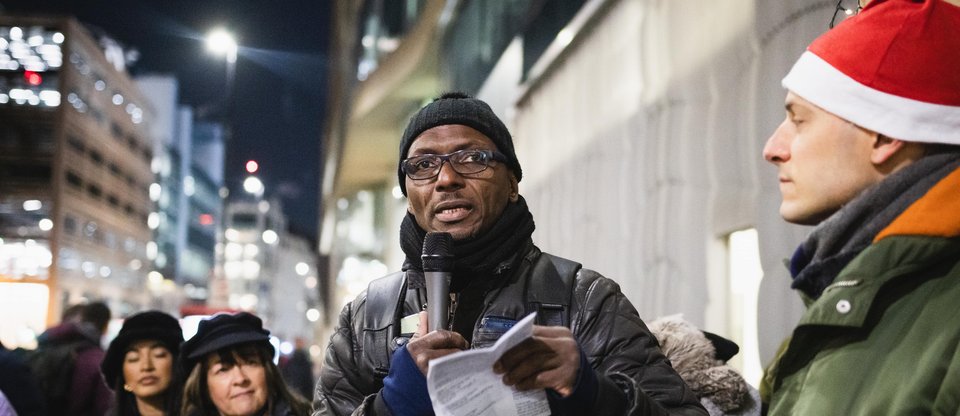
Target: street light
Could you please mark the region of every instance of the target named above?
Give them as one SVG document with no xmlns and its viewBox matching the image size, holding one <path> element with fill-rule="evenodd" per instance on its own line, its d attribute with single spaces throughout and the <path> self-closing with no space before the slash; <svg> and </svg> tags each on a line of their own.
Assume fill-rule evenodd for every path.
<svg viewBox="0 0 960 416">
<path fill-rule="evenodd" d="M 234 79 L 235 66 L 237 58 L 238 46 L 236 41 L 232 34 L 222 28 L 218 28 L 213 30 L 207 35 L 206 40 L 207 48 L 215 54 L 226 57 L 227 67 L 226 96 L 228 100 L 232 92 L 232 86 Z"/>
<path fill-rule="evenodd" d="M 217 54 L 226 56 L 228 62 L 236 62 L 236 58 L 238 46 L 233 36 L 224 29 L 218 28 L 211 31 L 206 38 L 208 49 Z"/>
</svg>

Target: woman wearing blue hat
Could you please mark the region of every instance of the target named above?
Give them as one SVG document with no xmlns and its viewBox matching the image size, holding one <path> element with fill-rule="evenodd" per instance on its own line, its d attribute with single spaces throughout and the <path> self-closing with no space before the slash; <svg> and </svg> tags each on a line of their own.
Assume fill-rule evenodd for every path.
<svg viewBox="0 0 960 416">
<path fill-rule="evenodd" d="M 308 416 L 310 411 L 310 404 L 303 398 L 291 392 L 283 380 L 279 370 L 272 360 L 273 347 L 269 342 L 269 332 L 263 328 L 261 319 L 244 311 L 236 314 L 221 314 L 200 322 L 197 334 L 182 345 L 182 359 L 187 375 L 184 390 L 182 409 L 182 416 Z"/>
<path fill-rule="evenodd" d="M 132 316 L 126 319 L 118 335 L 111 343 L 101 364 L 101 371 L 107 383 L 116 393 L 116 404 L 111 413 L 121 416 L 175 415 L 181 393 L 175 364 L 183 338 L 181 327 L 174 317 L 159 311 L 147 311 Z"/>
</svg>

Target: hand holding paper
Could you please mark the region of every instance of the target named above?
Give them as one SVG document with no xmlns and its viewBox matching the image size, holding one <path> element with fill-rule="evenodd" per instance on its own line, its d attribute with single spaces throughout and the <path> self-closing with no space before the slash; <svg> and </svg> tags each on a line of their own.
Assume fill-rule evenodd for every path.
<svg viewBox="0 0 960 416">
<path fill-rule="evenodd" d="M 493 371 L 494 364 L 509 350 L 532 337 L 534 332 L 533 321 L 535 314 L 530 314 L 519 322 L 499 339 L 495 345 L 489 348 L 470 350 L 452 354 L 430 361 L 427 376 L 427 383 L 435 413 L 439 416 L 544 416 L 551 414 L 544 389 L 520 391 L 515 387 L 504 384 L 502 377 Z M 512 375 L 526 374 L 531 370 L 524 366 L 520 372 L 510 371 Z"/>
<path fill-rule="evenodd" d="M 570 330 L 565 327 L 533 326 L 533 336 L 523 341 L 519 348 L 513 348 L 502 356 L 493 367 L 496 374 L 503 374 L 504 383 L 511 386 L 516 386 L 519 390 L 552 389 L 565 398 L 572 393 L 580 363 L 580 353 L 578 345 Z"/>
</svg>

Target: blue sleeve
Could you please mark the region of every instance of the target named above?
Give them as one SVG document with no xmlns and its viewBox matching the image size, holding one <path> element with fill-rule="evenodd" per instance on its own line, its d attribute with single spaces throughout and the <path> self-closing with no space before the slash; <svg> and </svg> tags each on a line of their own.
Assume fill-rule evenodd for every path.
<svg viewBox="0 0 960 416">
<path fill-rule="evenodd" d="M 582 415 L 591 414 L 597 396 L 599 383 L 595 372 L 581 349 L 580 352 L 580 365 L 576 380 L 574 384 L 573 392 L 567 397 L 563 397 L 558 393 L 551 389 L 547 389 L 547 395 L 552 414 L 557 415 Z"/>
<path fill-rule="evenodd" d="M 402 416 L 433 415 L 433 410 L 428 391 L 425 377 L 416 365 L 405 346 L 395 351 L 391 360 L 391 366 L 388 374 L 384 381 L 384 386 L 381 392 L 382 398 L 393 415 Z"/>
</svg>

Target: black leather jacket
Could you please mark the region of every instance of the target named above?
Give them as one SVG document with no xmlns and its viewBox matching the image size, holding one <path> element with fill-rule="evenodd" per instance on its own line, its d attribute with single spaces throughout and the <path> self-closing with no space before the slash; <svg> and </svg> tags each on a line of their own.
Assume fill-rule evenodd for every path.
<svg viewBox="0 0 960 416">
<path fill-rule="evenodd" d="M 656 341 L 616 283 L 591 270 L 581 269 L 576 275 L 565 319 L 597 375 L 600 387 L 591 415 L 707 415 L 692 391 L 688 388 L 661 352 Z M 364 352 L 364 345 L 382 347 L 392 352 L 407 340 L 397 331 L 398 318 L 418 313 L 422 304 L 422 293 L 408 285 L 397 290 L 397 298 L 402 291 L 404 298 L 398 309 L 392 322 L 379 322 L 364 315 L 368 310 L 377 314 L 395 305 L 369 305 L 366 291 L 342 309 L 338 327 L 331 338 L 314 399 L 313 415 L 382 415 L 390 413 L 379 394 L 389 367 L 389 354 Z M 531 242 L 523 254 L 523 260 L 503 285 L 484 294 L 485 304 L 474 326 L 471 347 L 476 348 L 492 345 L 501 334 L 482 329 L 481 322 L 488 317 L 519 320 L 529 312 L 531 298 L 537 298 L 538 294 L 526 293 L 529 287 L 545 287 L 530 283 L 531 279 L 549 279 L 545 266 L 551 261 Z"/>
</svg>

